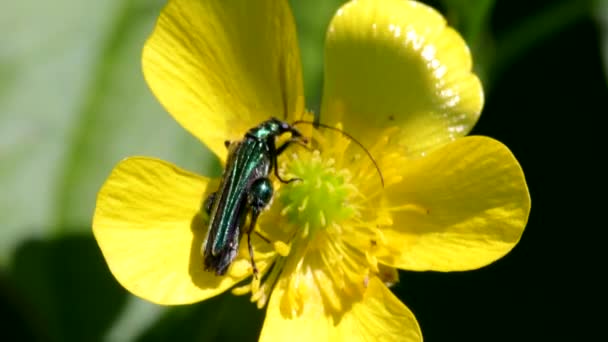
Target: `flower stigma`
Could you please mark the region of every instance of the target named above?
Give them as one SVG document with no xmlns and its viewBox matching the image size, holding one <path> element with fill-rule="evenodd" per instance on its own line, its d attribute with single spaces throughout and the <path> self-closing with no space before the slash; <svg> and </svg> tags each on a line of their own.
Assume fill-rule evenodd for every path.
<svg viewBox="0 0 608 342">
<path fill-rule="evenodd" d="M 286 186 L 282 187 L 278 195 L 278 201 L 282 207 L 281 214 L 286 218 L 288 223 L 303 228 L 299 235 L 303 238 L 309 238 L 312 242 L 316 233 L 323 229 L 340 229 L 339 224 L 355 216 L 358 212 L 352 203 L 356 195 L 356 187 L 349 182 L 352 178 L 349 170 L 344 168 L 337 170 L 335 166 L 335 158 L 322 158 L 319 150 L 315 149 L 310 157 L 305 159 L 300 159 L 299 155 L 294 153 L 289 164 L 284 163 L 281 169 L 286 169 L 288 175 L 302 180 Z"/>
</svg>

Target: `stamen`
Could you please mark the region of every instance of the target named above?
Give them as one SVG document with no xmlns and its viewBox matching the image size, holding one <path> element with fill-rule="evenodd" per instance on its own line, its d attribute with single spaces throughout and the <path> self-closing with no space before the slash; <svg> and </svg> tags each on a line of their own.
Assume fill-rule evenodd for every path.
<svg viewBox="0 0 608 342">
<path fill-rule="evenodd" d="M 371 269 L 373 272 L 377 273 L 379 272 L 378 265 L 377 257 L 368 252 L 365 253 L 365 254 L 368 265 Z"/>
<path fill-rule="evenodd" d="M 273 243 L 274 250 L 280 255 L 284 257 L 288 256 L 290 252 L 291 247 L 283 242 L 279 240 L 278 240 Z"/>
<path fill-rule="evenodd" d="M 287 215 L 290 210 L 291 212 L 292 206 L 294 204 L 290 204 L 286 205 L 281 211 L 280 214 L 281 216 L 285 216 Z"/>
<path fill-rule="evenodd" d="M 300 212 L 304 211 L 305 208 L 306 210 L 306 205 L 307 207 L 309 197 L 307 195 L 302 201 L 301 205 L 298 207 L 298 211 Z"/>
<path fill-rule="evenodd" d="M 310 223 L 308 222 L 306 222 L 302 231 L 301 237 L 302 239 L 306 239 L 308 237 L 310 230 Z"/>
<path fill-rule="evenodd" d="M 231 292 L 232 294 L 237 295 L 237 296 L 246 294 L 250 292 L 251 290 L 251 286 L 250 284 L 246 284 L 238 287 L 233 288 Z"/>
<path fill-rule="evenodd" d="M 411 203 L 404 205 L 386 208 L 384 209 L 391 211 L 406 211 L 415 212 L 421 214 L 426 215 L 430 213 L 430 209 L 421 206 L 417 204 Z"/>
<path fill-rule="evenodd" d="M 320 210 L 319 213 L 320 222 L 322 227 L 324 227 L 328 224 L 327 223 L 324 211 L 322 210 Z"/>
<path fill-rule="evenodd" d="M 254 294 L 258 292 L 260 288 L 260 281 L 261 281 L 259 277 L 253 277 L 253 279 L 251 283 L 251 292 Z"/>
</svg>

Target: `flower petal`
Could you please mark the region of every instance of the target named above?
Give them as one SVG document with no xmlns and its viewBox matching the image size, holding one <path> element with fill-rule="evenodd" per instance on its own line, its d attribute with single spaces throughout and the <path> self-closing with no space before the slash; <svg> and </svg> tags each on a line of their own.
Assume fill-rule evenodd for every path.
<svg viewBox="0 0 608 342">
<path fill-rule="evenodd" d="M 375 1 L 364 0 L 348 3 L 341 8 L 331 22 L 327 35 L 325 61 L 325 79 L 321 121 L 333 125 L 342 122 L 346 131 L 368 146 L 372 146 L 386 128 L 399 127 L 394 140 L 409 156 L 417 156 L 441 144 L 467 134 L 476 122 L 483 105 L 483 91 L 479 80 L 471 71 L 471 57 L 467 46 L 457 32 L 446 26 L 445 19 L 432 8 L 414 1 L 397 0 Z"/>
<path fill-rule="evenodd" d="M 272 116 L 292 120 L 303 112 L 304 105 L 300 61 L 294 22 L 287 1 L 268 0 L 252 1 L 247 0 L 229 1 L 171 0 L 161 13 L 154 31 L 146 43 L 143 52 L 143 69 L 146 80 L 157 98 L 179 123 L 204 143 L 221 158 L 225 159 L 224 141 L 238 139 L 250 128 Z"/>
<path fill-rule="evenodd" d="M 200 210 L 207 193 L 216 188 L 209 180 L 190 173 L 160 160 L 138 157 L 125 159 L 117 165 L 99 192 L 93 222 L 93 232 L 112 273 L 125 288 L 136 295 L 158 304 L 182 304 L 195 302 L 219 294 L 250 274 L 248 260 L 237 260 L 231 267 L 227 276 L 219 277 L 203 270 L 203 263 L 200 250 L 207 230 Z"/>
<path fill-rule="evenodd" d="M 384 341 L 422 341 L 420 329 L 412 312 L 391 293 L 389 289 L 376 278 L 371 278 L 362 300 L 354 303 L 344 314 L 338 317 L 329 316 L 325 313 L 321 298 L 312 298 L 306 302 L 303 314 L 294 318 L 289 318 L 282 312 L 281 303 L 284 293 L 281 286 L 277 286 L 273 292 L 260 338 L 261 341 Z"/>
<path fill-rule="evenodd" d="M 526 225 L 530 209 L 530 199 L 524 175 L 519 164 L 506 146 L 488 137 L 472 136 L 460 139 L 437 150 L 426 157 L 411 161 L 402 166 L 402 181 L 386 189 L 393 222 L 392 226 L 383 230 L 384 240 L 378 244 L 381 252 L 378 260 L 395 267 L 412 270 L 453 271 L 475 269 L 486 265 L 498 259 L 510 251 L 518 242 Z"/>
</svg>

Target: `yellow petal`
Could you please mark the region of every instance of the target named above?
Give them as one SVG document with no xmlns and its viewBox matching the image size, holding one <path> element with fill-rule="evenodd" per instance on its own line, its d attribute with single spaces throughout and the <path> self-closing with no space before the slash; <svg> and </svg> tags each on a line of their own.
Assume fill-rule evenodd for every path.
<svg viewBox="0 0 608 342">
<path fill-rule="evenodd" d="M 393 141 L 409 156 L 418 156 L 441 144 L 467 134 L 476 122 L 483 105 L 483 92 L 479 80 L 471 71 L 471 57 L 467 46 L 457 32 L 447 26 L 443 17 L 430 7 L 414 1 L 398 0 L 363 0 L 349 2 L 341 8 L 333 19 L 327 32 L 325 62 L 325 79 L 321 121 L 332 125 L 341 121 L 346 131 L 368 146 L 372 146 L 386 128 L 399 127 Z"/>
<path fill-rule="evenodd" d="M 146 43 L 143 52 L 143 69 L 146 81 L 158 99 L 180 124 L 203 142 L 224 161 L 226 153 L 223 141 L 238 139 L 250 128 L 272 116 L 292 120 L 303 113 L 303 95 L 299 54 L 293 18 L 286 1 L 268 0 L 251 1 L 247 0 L 229 1 L 171 0 L 161 13 L 154 31 Z"/>
<path fill-rule="evenodd" d="M 526 225 L 530 209 L 530 199 L 524 175 L 519 164 L 506 146 L 488 137 L 470 136 L 443 146 L 426 157 L 403 164 L 402 182 L 387 188 L 388 206 L 392 208 L 392 225 L 383 230 L 385 247 L 379 258 L 381 262 L 404 269 L 419 270 L 453 271 L 479 268 L 498 259 L 510 251 L 518 242 Z"/>
<path fill-rule="evenodd" d="M 211 185 L 209 180 L 182 170 L 173 165 L 159 160 L 140 157 L 125 159 L 117 165 L 99 192 L 93 222 L 93 232 L 112 273 L 125 288 L 136 295 L 158 304 L 182 304 L 195 302 L 219 294 L 250 274 L 233 264 L 227 276 L 219 277 L 203 270 L 203 262 L 200 250 L 207 230 L 200 212 L 206 194 L 215 189 L 217 185 Z"/>
<path fill-rule="evenodd" d="M 388 288 L 377 278 L 373 278 L 369 282 L 362 300 L 354 303 L 340 315 L 332 316 L 325 312 L 322 299 L 311 293 L 311 297 L 304 304 L 304 309 L 301 315 L 290 318 L 282 311 L 281 302 L 285 292 L 281 286 L 277 286 L 272 294 L 263 328 L 260 337 L 260 341 L 422 341 L 420 329 L 412 312 L 392 294 Z"/>
</svg>

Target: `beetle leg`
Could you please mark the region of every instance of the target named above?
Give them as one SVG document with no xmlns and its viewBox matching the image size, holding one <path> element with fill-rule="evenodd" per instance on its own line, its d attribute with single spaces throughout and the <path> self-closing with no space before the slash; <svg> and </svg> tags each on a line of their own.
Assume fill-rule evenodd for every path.
<svg viewBox="0 0 608 342">
<path fill-rule="evenodd" d="M 271 201 L 273 193 L 272 182 L 267 178 L 257 178 L 252 184 L 249 190 L 247 201 L 249 206 L 251 209 L 251 218 L 249 227 L 246 232 L 249 252 L 254 275 L 257 279 L 258 270 L 255 263 L 253 248 L 251 242 L 251 235 L 254 231 L 257 220 L 259 215 L 262 211 Z"/>
<path fill-rule="evenodd" d="M 248 249 L 250 257 L 254 277 L 257 279 L 258 271 L 254 258 L 254 253 L 251 241 L 251 234 L 255 226 L 255 222 L 257 221 L 257 217 L 259 216 L 259 211 L 258 211 L 254 209 L 252 210 L 251 219 L 251 223 L 249 229 L 247 233 L 247 237 Z"/>
<path fill-rule="evenodd" d="M 270 239 L 265 236 L 258 231 L 255 231 L 256 235 L 258 235 L 258 237 L 259 237 L 267 243 L 271 243 Z"/>
<path fill-rule="evenodd" d="M 274 168 L 274 172 L 277 179 L 283 183 L 288 184 L 295 181 L 301 181 L 301 178 L 293 178 L 286 180 L 282 178 L 279 174 L 278 169 L 278 164 L 277 159 L 279 155 L 283 153 L 288 146 L 293 143 L 297 143 L 308 148 L 305 144 L 305 139 L 301 137 L 293 137 L 289 139 L 284 143 L 277 148 L 273 143 L 269 144 L 271 150 L 270 152 L 272 156 L 272 167 Z"/>
<path fill-rule="evenodd" d="M 313 151 L 312 150 L 307 144 L 307 139 L 303 137 L 291 137 L 291 138 L 287 140 L 287 141 L 277 148 L 276 149 L 276 156 L 281 155 L 284 151 L 290 144 L 295 143 L 303 147 L 309 151 Z"/>
<path fill-rule="evenodd" d="M 257 219 L 262 209 L 257 206 L 253 205 L 251 208 L 251 218 L 249 227 L 246 233 L 247 237 L 248 249 L 254 276 L 257 279 L 258 271 L 254 258 L 254 254 L 253 247 L 251 241 L 251 235 L 254 231 Z"/>
<path fill-rule="evenodd" d="M 213 192 L 208 196 L 204 202 L 204 208 L 207 214 L 210 214 L 214 202 L 217 194 L 217 191 Z"/>
</svg>

